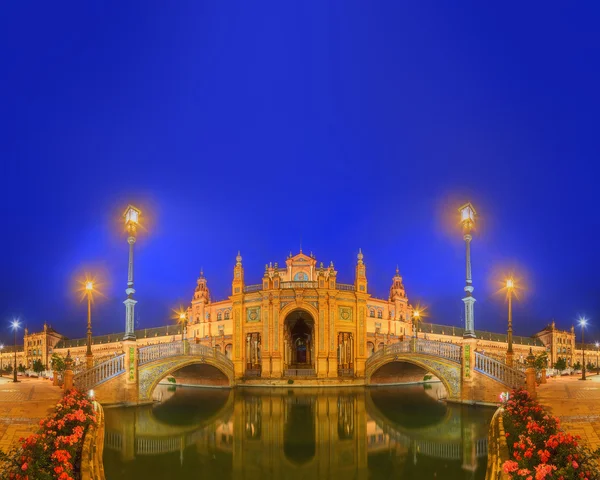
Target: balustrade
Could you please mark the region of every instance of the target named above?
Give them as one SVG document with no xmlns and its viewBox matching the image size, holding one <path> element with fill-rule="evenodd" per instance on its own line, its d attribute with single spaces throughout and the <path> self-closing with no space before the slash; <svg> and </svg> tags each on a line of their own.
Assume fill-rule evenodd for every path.
<svg viewBox="0 0 600 480">
<path fill-rule="evenodd" d="M 525 373 L 510 367 L 506 364 L 475 351 L 475 363 L 474 370 L 490 377 L 511 388 L 515 388 L 524 384 L 525 382 Z"/>
<path fill-rule="evenodd" d="M 255 292 L 262 290 L 262 284 L 256 284 L 252 285 L 248 285 L 244 287 L 244 293 L 248 293 Z"/>
<path fill-rule="evenodd" d="M 280 288 L 285 289 L 299 289 L 318 288 L 318 282 L 314 281 L 291 281 L 289 282 L 281 282 Z"/>
<path fill-rule="evenodd" d="M 356 289 L 354 285 L 350 284 L 344 284 L 336 283 L 336 289 L 343 291 L 355 291 Z"/>
<path fill-rule="evenodd" d="M 125 371 L 125 367 L 124 362 L 125 358 L 125 354 L 121 354 L 97 365 L 89 369 L 83 371 L 75 375 L 73 379 L 74 384 L 79 390 L 86 391 L 95 386 L 104 382 L 117 375 Z"/>
</svg>

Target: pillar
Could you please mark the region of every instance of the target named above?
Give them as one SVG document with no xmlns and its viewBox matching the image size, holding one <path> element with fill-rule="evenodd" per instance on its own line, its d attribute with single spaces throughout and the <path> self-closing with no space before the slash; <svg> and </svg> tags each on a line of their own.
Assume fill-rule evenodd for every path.
<svg viewBox="0 0 600 480">
<path fill-rule="evenodd" d="M 535 357 L 534 356 L 531 347 L 530 352 L 527 358 L 527 367 L 525 372 L 526 374 L 526 388 L 529 393 L 534 400 L 537 396 L 536 389 L 536 374 L 534 366 Z"/>
<path fill-rule="evenodd" d="M 65 360 L 66 368 L 64 374 L 64 378 L 63 389 L 66 391 L 73 389 L 73 381 L 74 373 L 72 369 L 72 365 L 73 363 L 72 359 L 70 355 L 70 350 L 68 350 L 67 356 Z"/>
</svg>

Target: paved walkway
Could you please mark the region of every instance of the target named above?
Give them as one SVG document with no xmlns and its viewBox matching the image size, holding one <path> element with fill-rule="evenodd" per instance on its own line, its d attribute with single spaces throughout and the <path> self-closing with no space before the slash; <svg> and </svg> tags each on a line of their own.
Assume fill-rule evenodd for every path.
<svg viewBox="0 0 600 480">
<path fill-rule="evenodd" d="M 52 382 L 46 379 L 19 377 L 19 383 L 14 383 L 5 376 L 0 378 L 0 449 L 6 452 L 17 443 L 20 437 L 25 437 L 37 430 L 40 419 L 48 414 L 62 396 L 63 392 L 59 387 L 52 386 Z"/>
<path fill-rule="evenodd" d="M 588 380 L 584 381 L 579 380 L 581 375 L 566 376 L 549 379 L 547 383 L 538 386 L 538 401 L 548 409 L 554 415 L 560 417 L 562 429 L 570 433 L 580 435 L 583 441 L 593 449 L 600 448 L 600 376 L 595 374 L 587 376 Z"/>
</svg>

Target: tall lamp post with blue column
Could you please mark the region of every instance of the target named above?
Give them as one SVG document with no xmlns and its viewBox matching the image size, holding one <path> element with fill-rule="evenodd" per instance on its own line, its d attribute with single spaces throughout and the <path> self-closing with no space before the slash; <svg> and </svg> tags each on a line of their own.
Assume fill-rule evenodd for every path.
<svg viewBox="0 0 600 480">
<path fill-rule="evenodd" d="M 471 295 L 474 289 L 472 285 L 471 263 L 470 246 L 472 238 L 471 233 L 475 225 L 476 211 L 470 202 L 459 208 L 460 217 L 460 221 L 463 228 L 463 236 L 466 246 L 466 283 L 464 290 L 466 293 L 465 297 L 462 299 L 465 305 L 465 328 L 463 338 L 475 338 L 474 317 L 474 308 L 475 298 Z"/>
<path fill-rule="evenodd" d="M 578 322 L 581 327 L 582 345 L 582 375 L 581 380 L 586 380 L 586 374 L 585 353 L 584 332 L 584 328 L 587 324 L 587 319 L 584 317 L 580 317 Z"/>
<path fill-rule="evenodd" d="M 126 309 L 126 324 L 124 340 L 135 340 L 134 325 L 134 306 L 138 302 L 132 298 L 135 291 L 133 287 L 134 283 L 134 263 L 133 248 L 136 241 L 137 227 L 138 227 L 141 214 L 141 210 L 129 204 L 123 216 L 125 220 L 125 225 L 128 235 L 127 239 L 129 246 L 128 275 L 127 288 L 126 290 L 127 298 L 124 302 Z"/>
<path fill-rule="evenodd" d="M 14 358 L 13 377 L 13 381 L 15 384 L 18 380 L 17 379 L 17 330 L 19 329 L 20 325 L 19 321 L 15 319 L 15 320 L 12 321 L 11 326 L 14 332 Z M 25 352 L 25 344 L 24 346 L 24 354 Z"/>
</svg>

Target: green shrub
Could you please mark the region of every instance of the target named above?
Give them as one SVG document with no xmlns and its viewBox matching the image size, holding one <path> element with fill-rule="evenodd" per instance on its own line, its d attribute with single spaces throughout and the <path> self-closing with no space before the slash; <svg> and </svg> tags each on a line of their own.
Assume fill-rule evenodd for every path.
<svg viewBox="0 0 600 480">
<path fill-rule="evenodd" d="M 288 379 L 287 383 L 291 385 L 292 384 L 294 383 L 294 380 L 292 379 Z"/>
</svg>

